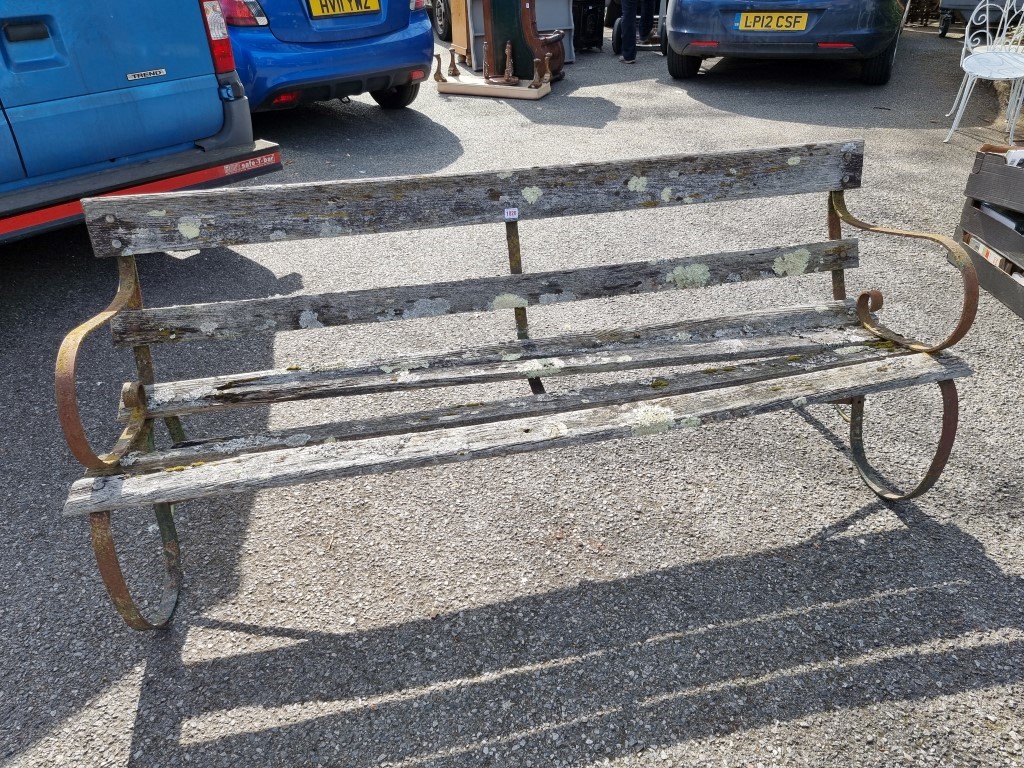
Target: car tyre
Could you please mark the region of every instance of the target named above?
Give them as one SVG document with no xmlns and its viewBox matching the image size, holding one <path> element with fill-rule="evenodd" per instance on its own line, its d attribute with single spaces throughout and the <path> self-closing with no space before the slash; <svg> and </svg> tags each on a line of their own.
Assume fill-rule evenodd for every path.
<svg viewBox="0 0 1024 768">
<path fill-rule="evenodd" d="M 617 55 L 621 53 L 622 47 L 621 17 L 616 19 L 615 20 L 612 28 L 611 41 L 611 49 L 613 54 Z"/>
<path fill-rule="evenodd" d="M 945 14 L 940 17 L 938 35 L 940 38 L 946 36 L 950 28 L 952 20 L 951 15 Z"/>
<path fill-rule="evenodd" d="M 438 38 L 445 42 L 451 42 L 452 38 L 452 28 L 450 4 L 450 0 L 433 0 L 433 4 L 432 11 L 430 15 L 433 28 Z"/>
<path fill-rule="evenodd" d="M 669 45 L 666 48 L 666 52 L 668 71 L 672 78 L 677 79 L 689 79 L 695 77 L 699 72 L 702 60 L 700 56 L 685 56 L 678 53 Z"/>
<path fill-rule="evenodd" d="M 416 98 L 419 92 L 420 87 L 420 83 L 409 83 L 407 84 L 377 91 L 371 91 L 370 95 L 379 106 L 384 109 L 397 109 L 406 107 L 412 103 Z"/>
<path fill-rule="evenodd" d="M 868 85 L 885 85 L 890 79 L 899 39 L 898 33 L 889 45 L 879 55 L 864 60 L 862 66 L 861 82 Z"/>
</svg>

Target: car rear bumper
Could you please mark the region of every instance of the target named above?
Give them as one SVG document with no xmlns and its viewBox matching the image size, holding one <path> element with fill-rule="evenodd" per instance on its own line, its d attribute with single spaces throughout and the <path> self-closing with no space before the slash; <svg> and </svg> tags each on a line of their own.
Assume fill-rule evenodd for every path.
<svg viewBox="0 0 1024 768">
<path fill-rule="evenodd" d="M 708 36 L 678 34 L 669 32 L 669 43 L 676 51 L 688 56 L 752 58 L 763 59 L 821 59 L 844 60 L 870 58 L 882 52 L 891 41 L 892 37 L 883 38 L 876 34 L 866 39 L 853 39 L 850 35 L 837 42 L 852 43 L 852 48 L 821 47 L 816 43 L 751 43 L 728 40 L 719 40 L 717 46 L 693 45 L 694 42 L 703 42 L 708 40 Z"/>
<path fill-rule="evenodd" d="M 83 215 L 81 197 L 135 194 L 215 187 L 278 170 L 282 167 L 279 145 L 259 140 L 247 146 L 222 147 L 206 151 L 196 149 L 155 160 L 17 190 L 0 196 L 0 243 L 21 238 L 77 222 Z"/>
<path fill-rule="evenodd" d="M 276 108 L 271 104 L 275 96 L 288 91 L 303 91 L 300 101 L 325 100 L 385 89 L 410 82 L 410 72 L 417 70 L 429 73 L 433 52 L 433 33 L 426 12 L 413 12 L 409 26 L 396 32 L 370 38 L 327 43 L 284 43 L 274 37 L 266 27 L 230 28 L 237 69 L 254 112 Z"/>
</svg>

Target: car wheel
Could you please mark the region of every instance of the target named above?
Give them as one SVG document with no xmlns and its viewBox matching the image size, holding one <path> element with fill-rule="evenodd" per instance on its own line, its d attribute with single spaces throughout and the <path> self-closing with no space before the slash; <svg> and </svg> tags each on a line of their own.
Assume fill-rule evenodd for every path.
<svg viewBox="0 0 1024 768">
<path fill-rule="evenodd" d="M 890 45 L 877 56 L 864 60 L 862 66 L 861 81 L 868 85 L 885 85 L 890 79 L 899 39 L 899 34 L 897 33 Z"/>
<path fill-rule="evenodd" d="M 431 20 L 434 31 L 441 40 L 445 42 L 451 42 L 452 38 L 452 29 L 450 5 L 449 4 L 450 0 L 433 0 L 433 10 L 431 14 Z"/>
<path fill-rule="evenodd" d="M 612 28 L 616 20 L 621 17 L 621 4 L 619 0 L 608 0 L 607 2 L 604 23 L 604 27 Z"/>
<path fill-rule="evenodd" d="M 397 109 L 406 107 L 414 101 L 418 94 L 420 87 L 420 83 L 409 83 L 404 85 L 376 91 L 371 91 L 370 95 L 379 106 L 385 109 Z"/>
<path fill-rule="evenodd" d="M 678 53 L 669 45 L 666 49 L 667 64 L 669 74 L 675 79 L 689 79 L 695 77 L 698 73 L 700 69 L 702 59 L 698 56 L 685 56 Z"/>
<path fill-rule="evenodd" d="M 945 37 L 950 29 L 952 19 L 951 15 L 945 14 L 939 19 L 939 28 L 938 37 Z"/>
<path fill-rule="evenodd" d="M 612 53 L 617 55 L 621 53 L 622 47 L 621 16 L 615 20 L 613 25 L 611 39 L 611 45 Z"/>
</svg>

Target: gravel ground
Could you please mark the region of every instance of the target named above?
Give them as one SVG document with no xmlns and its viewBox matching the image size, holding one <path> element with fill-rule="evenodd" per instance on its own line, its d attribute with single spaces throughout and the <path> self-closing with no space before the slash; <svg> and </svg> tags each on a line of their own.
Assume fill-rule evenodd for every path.
<svg viewBox="0 0 1024 768">
<path fill-rule="evenodd" d="M 958 349 L 976 373 L 962 384 L 961 433 L 941 483 L 919 501 L 886 507 L 861 484 L 848 459 L 840 416 L 823 407 L 582 448 L 274 491 L 182 506 L 179 517 L 187 577 L 177 619 L 167 633 L 135 634 L 118 620 L 97 577 L 84 520 L 61 521 L 60 503 L 79 471 L 59 436 L 50 383 L 59 338 L 110 300 L 115 282 L 112 264 L 92 260 L 81 228 L 4 247 L 0 305 L 4 482 L 0 486 L 0 764 L 15 766 L 335 765 L 340 766 L 523 766 L 1024 765 L 1024 571 L 1022 511 L 1024 324 L 984 294 L 977 325 Z M 259 118 L 256 132 L 283 145 L 287 164 L 277 182 L 479 169 L 860 137 L 867 139 L 866 187 L 847 196 L 854 212 L 870 221 L 952 233 L 976 146 L 1002 137 L 990 124 L 999 109 L 992 91 L 978 92 L 953 144 L 943 145 L 948 105 L 959 83 L 958 41 L 912 27 L 904 37 L 894 80 L 881 90 L 860 87 L 854 65 L 721 62 L 689 84 L 673 83 L 655 53 L 623 68 L 607 52 L 582 54 L 553 95 L 535 104 L 439 96 L 427 85 L 411 112 L 385 114 L 363 98 Z M 428 281 L 500 273 L 507 267 L 500 226 L 213 251 L 182 259 L 154 255 L 139 262 L 150 305 Z M 805 197 L 522 225 L 525 267 L 538 269 L 819 239 L 824 235 L 824 196 Z M 488 343 L 511 336 L 511 317 L 461 317 L 290 334 L 237 345 L 157 351 L 157 369 L 166 378 L 283 366 L 292 362 Z M 923 337 L 938 338 L 953 324 L 960 300 L 954 271 L 931 249 L 864 236 L 861 269 L 848 274 L 849 289 L 882 288 L 887 323 Z M 829 297 L 827 278 L 812 276 L 682 295 L 594 302 L 530 313 L 535 333 L 655 321 Z M 867 440 L 873 456 L 894 478 L 908 481 L 926 465 L 938 426 L 938 394 L 924 390 L 871 399 Z M 99 441 L 111 441 L 112 404 L 131 362 L 101 337 L 90 343 L 80 373 L 82 413 Z M 195 425 L 198 433 L 295 426 L 343 411 L 328 400 L 223 416 Z M 154 597 L 155 537 L 144 509 L 117 517 L 126 561 L 141 594 Z M 378 411 L 439 401 L 436 393 L 394 402 L 365 397 L 345 411 Z M 522 391 L 509 385 L 457 396 L 498 397 Z"/>
</svg>

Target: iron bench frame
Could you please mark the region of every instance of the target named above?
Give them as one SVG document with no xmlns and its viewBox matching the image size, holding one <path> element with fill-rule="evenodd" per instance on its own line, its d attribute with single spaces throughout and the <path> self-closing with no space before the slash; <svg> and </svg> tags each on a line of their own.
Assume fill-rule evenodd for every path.
<svg viewBox="0 0 1024 768">
<path fill-rule="evenodd" d="M 654 379 L 646 386 L 531 399 L 532 404 L 507 401 L 447 424 L 435 414 L 425 416 L 429 436 L 454 435 L 465 441 L 476 424 L 495 429 L 497 449 L 454 449 L 441 456 L 410 457 L 405 464 L 347 468 L 344 472 L 379 471 L 534 449 L 530 429 L 566 432 L 536 438 L 548 447 L 661 431 L 702 422 L 684 409 L 703 398 L 759 387 L 761 400 L 748 406 L 701 411 L 708 420 L 739 417 L 809 402 L 848 403 L 852 457 L 868 487 L 887 502 L 916 497 L 935 484 L 949 457 L 958 422 L 958 395 L 952 379 L 970 373 L 956 358 L 936 354 L 959 341 L 972 325 L 978 303 L 978 282 L 970 257 L 951 237 L 872 226 L 849 214 L 843 192 L 860 186 L 864 143 L 853 141 L 485 173 L 316 183 L 83 200 L 94 255 L 116 258 L 121 282 L 110 307 L 66 335 L 55 366 L 58 415 L 70 450 L 88 472 L 73 487 L 64 514 L 90 516 L 92 544 L 102 578 L 119 614 L 133 629 L 164 629 L 174 616 L 182 575 L 173 504 L 188 499 L 239 491 L 237 485 L 209 478 L 225 461 L 260 463 L 259 454 L 228 450 L 215 439 L 188 443 L 180 418 L 189 408 L 161 409 L 152 358 L 150 343 L 231 336 L 250 331 L 257 315 L 269 333 L 299 328 L 316 300 L 315 326 L 372 321 L 371 303 L 387 289 L 323 296 L 307 295 L 144 310 L 135 255 L 287 240 L 504 222 L 511 276 L 398 288 L 393 318 L 480 310 L 514 311 L 519 347 L 504 347 L 541 361 L 535 369 L 491 363 L 482 381 L 525 377 L 534 395 L 544 394 L 543 376 L 574 371 L 554 370 L 542 341 L 529 340 L 526 307 L 553 299 L 597 297 L 830 270 L 834 316 L 855 312 L 860 342 L 878 371 L 915 365 L 883 382 L 818 385 L 814 376 L 866 375 L 850 364 L 827 362 L 796 371 L 787 369 L 801 354 L 786 355 L 793 338 L 765 336 L 761 364 L 707 369 L 699 384 Z M 535 219 L 826 191 L 828 243 L 523 276 L 517 219 Z M 962 277 L 964 297 L 959 319 L 949 336 L 935 345 L 912 340 L 878 323 L 882 294 L 866 290 L 852 303 L 846 297 L 845 265 L 856 266 L 856 241 L 842 240 L 841 222 L 865 231 L 928 240 L 941 246 Z M 938 447 L 922 482 L 907 492 L 892 490 L 868 462 L 862 441 L 866 393 L 930 382 L 938 383 L 944 408 Z M 109 325 L 120 343 L 132 345 L 139 378 L 122 389 L 119 415 L 128 424 L 109 453 L 94 452 L 80 420 L 75 382 L 76 361 L 84 338 Z M 111 533 L 111 510 L 130 506 L 127 497 L 154 507 L 162 541 L 166 576 L 160 603 L 149 617 L 136 605 L 125 583 Z M 626 343 L 630 334 L 654 339 L 647 359 L 607 363 L 608 348 L 591 339 L 593 356 L 563 364 L 585 370 L 626 370 L 680 364 L 652 328 L 623 331 L 613 342 Z M 411 436 L 418 430 L 353 422 L 353 431 L 337 438 L 326 424 L 316 439 L 319 447 L 349 438 L 338 451 L 354 450 L 362 434 Z M 343 475 L 336 463 L 274 476 L 263 488 Z M 327 374 L 295 374 L 308 398 L 346 393 Z M 154 421 L 163 419 L 175 448 L 154 454 Z M 512 286 L 523 294 L 502 294 L 485 306 L 470 294 Z M 798 383 L 809 396 L 767 395 L 783 385 Z M 386 379 L 377 374 L 377 387 L 396 387 L 403 370 Z M 306 450 L 282 439 L 267 450 Z M 284 371 L 250 375 L 280 384 Z M 153 490 L 172 473 L 175 491 Z M 204 323 L 189 314 L 202 311 L 217 315 Z M 829 349 L 801 339 L 796 349 Z M 621 279 L 651 268 L 656 276 Z M 719 352 L 699 360 L 730 359 Z M 263 390 L 259 402 L 278 402 Z"/>
</svg>

